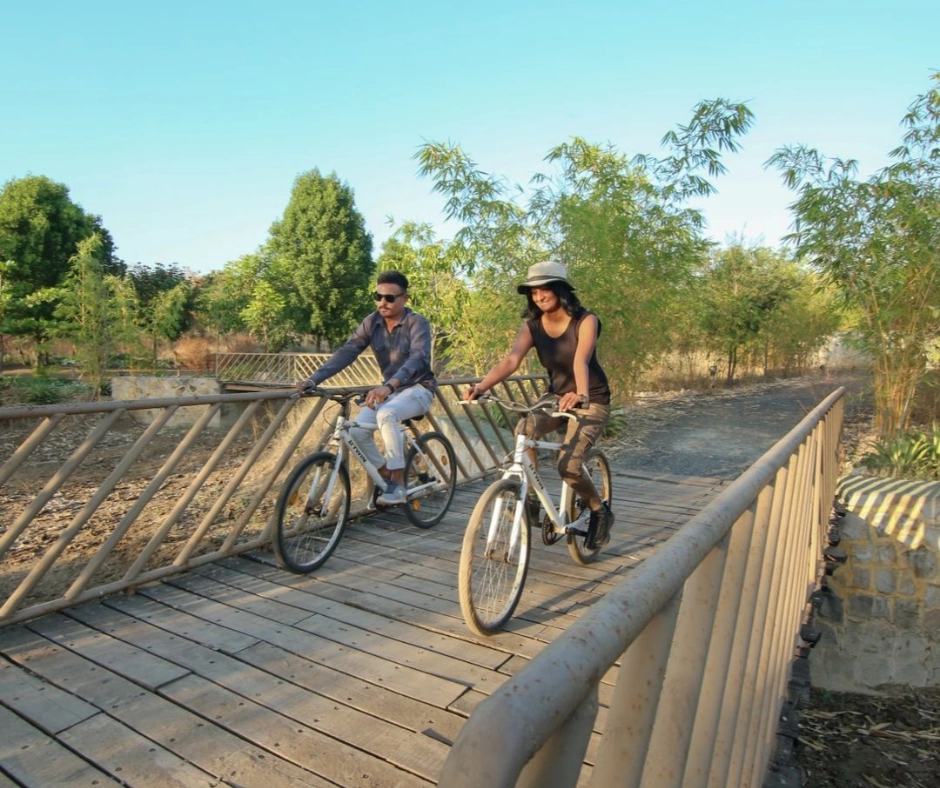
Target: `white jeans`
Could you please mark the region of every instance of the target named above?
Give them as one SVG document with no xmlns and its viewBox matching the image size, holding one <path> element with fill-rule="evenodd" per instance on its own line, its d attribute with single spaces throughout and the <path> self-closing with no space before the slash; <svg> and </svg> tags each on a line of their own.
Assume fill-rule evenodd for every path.
<svg viewBox="0 0 940 788">
<path fill-rule="evenodd" d="M 404 441 L 400 426 L 402 421 L 425 414 L 430 408 L 434 397 L 434 393 L 419 384 L 396 391 L 375 410 L 367 407 L 362 408 L 356 419 L 359 426 L 350 430 L 350 436 L 370 461 L 378 468 L 385 464 L 390 471 L 404 468 Z M 385 448 L 385 457 L 383 458 L 374 441 L 373 434 L 376 429 L 380 430 Z"/>
</svg>

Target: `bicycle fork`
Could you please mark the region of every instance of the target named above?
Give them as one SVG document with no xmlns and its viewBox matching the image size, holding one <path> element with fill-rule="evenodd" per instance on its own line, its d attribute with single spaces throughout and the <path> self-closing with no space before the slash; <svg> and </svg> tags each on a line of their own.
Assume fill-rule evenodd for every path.
<svg viewBox="0 0 940 788">
<path fill-rule="evenodd" d="M 506 512 L 507 502 L 504 497 L 500 497 L 494 506 L 487 533 L 486 554 L 488 558 L 496 558 L 505 562 L 510 563 L 510 557 L 514 554 L 519 543 L 522 520 L 524 516 L 524 495 L 516 498 L 513 507 L 512 522 L 509 543 L 505 550 L 501 555 L 496 552 L 499 547 L 501 530 L 500 525 Z"/>
</svg>

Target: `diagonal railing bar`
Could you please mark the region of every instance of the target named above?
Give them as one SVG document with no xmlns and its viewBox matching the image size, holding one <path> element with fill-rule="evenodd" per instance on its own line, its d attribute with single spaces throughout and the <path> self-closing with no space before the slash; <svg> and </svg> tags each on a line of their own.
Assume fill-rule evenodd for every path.
<svg viewBox="0 0 940 788">
<path fill-rule="evenodd" d="M 231 479 L 192 534 L 173 562 L 177 566 L 185 565 L 196 550 L 218 515 L 225 506 L 250 468 L 243 460 L 240 470 Z M 262 403 L 258 399 L 248 405 L 242 413 L 193 483 L 197 491 L 216 467 L 244 427 L 249 424 Z M 267 441 L 260 440 L 255 445 L 251 454 L 258 454 L 267 445 Z M 268 428 L 267 432 L 269 441 L 280 422 L 276 421 Z M 281 409 L 285 416 L 287 409 Z"/>
<path fill-rule="evenodd" d="M 118 408 L 99 421 L 82 443 L 64 463 L 10 527 L 0 540 L 0 557 L 1 559 L 9 547 L 28 525 L 32 519 L 49 501 L 75 470 L 94 448 L 103 436 L 122 413 Z M 2 609 L 0 609 L 0 618 L 2 618 Z"/>
<path fill-rule="evenodd" d="M 6 612 L 7 606 L 14 607 L 29 594 L 46 572 L 62 554 L 98 505 L 106 496 L 110 490 L 99 491 L 95 494 L 66 528 L 27 575 L 25 579 L 0 609 L 0 618 Z M 91 441 L 91 449 L 104 434 L 111 423 L 121 415 L 121 411 L 116 411 L 103 420 L 91 434 L 82 448 Z M 112 473 L 103 486 L 109 485 L 113 487 L 121 476 Z M 77 464 L 81 459 L 78 451 L 71 459 Z M 126 470 L 128 462 L 121 471 Z"/>
<path fill-rule="evenodd" d="M 715 747 L 723 698 L 728 687 L 727 683 L 735 632 L 735 623 L 738 619 L 743 597 L 747 592 L 746 579 L 748 557 L 756 523 L 760 521 L 761 505 L 768 506 L 768 486 L 732 527 L 728 558 L 729 568 L 722 576 L 718 612 L 712 627 L 713 644 L 709 651 L 694 726 L 699 733 L 690 745 L 685 768 L 685 777 L 692 784 L 703 784 L 710 770 Z"/>
<path fill-rule="evenodd" d="M 290 386 L 301 380 L 306 379 L 330 357 L 330 353 L 218 353 L 215 357 L 215 372 L 217 380 L 228 383 Z M 374 356 L 365 354 L 357 358 L 347 369 L 342 370 L 331 378 L 330 385 L 340 387 L 354 387 L 374 385 L 382 382 L 382 375 Z"/>
<path fill-rule="evenodd" d="M 175 414 L 177 409 L 172 407 L 164 409 L 139 438 L 105 481 L 100 486 L 70 527 L 81 528 L 113 490 L 130 468 L 169 420 Z M 95 572 L 104 562 L 125 531 L 119 526 L 104 543 L 65 593 L 66 599 L 74 599 L 85 587 Z"/>
<path fill-rule="evenodd" d="M 731 758 L 731 748 L 737 737 L 735 726 L 741 718 L 740 712 L 745 670 L 755 618 L 762 577 L 767 561 L 772 562 L 772 557 L 768 558 L 768 527 L 777 484 L 780 480 L 781 471 L 762 491 L 758 499 L 750 544 L 745 563 L 744 575 L 730 656 L 726 670 L 726 688 L 721 700 L 716 731 L 712 740 L 703 737 L 701 748 L 709 750 L 702 759 L 701 774 L 708 780 L 706 784 L 712 786 L 725 785 Z"/>
<path fill-rule="evenodd" d="M 0 486 L 0 627 L 170 576 L 223 557 L 269 547 L 277 492 L 286 472 L 300 457 L 325 445 L 330 433 L 328 416 L 336 407 L 322 398 L 295 400 L 293 387 L 240 393 L 0 409 L 0 420 L 20 436 L 2 466 L 4 484 Z M 475 440 L 467 413 L 452 404 L 473 378 L 440 380 L 440 392 L 427 419 L 412 425 L 416 434 L 436 428 L 449 436 L 457 451 L 456 470 L 460 484 L 492 473 L 499 463 L 482 429 Z M 352 513 L 357 516 L 372 510 L 371 496 L 359 495 Z M 35 546 L 51 539 L 52 548 L 39 555 Z M 522 383 L 512 383 L 513 397 L 522 398 Z M 63 464 L 56 459 L 65 445 L 70 454 Z M 262 408 L 263 403 L 277 401 L 279 408 Z"/>
<path fill-rule="evenodd" d="M 0 468 L 0 488 L 29 457 L 35 449 L 62 420 L 66 414 L 58 413 L 42 419 L 32 433 Z M 3 554 L 3 550 L 0 546 L 0 558 Z"/>
<path fill-rule="evenodd" d="M 487 473 L 487 469 L 494 465 L 487 466 L 482 462 L 472 442 L 470 441 L 453 408 L 445 396 L 439 396 L 438 400 L 447 417 L 467 449 L 468 453 L 476 466 L 476 471 L 472 472 L 463 465 L 462 461 L 458 457 L 458 463 L 463 474 L 468 479 L 476 475 L 482 475 Z M 459 384 L 455 384 L 450 387 L 458 399 L 460 397 Z M 471 410 L 458 405 L 472 421 L 473 415 Z M 484 442 L 484 446 L 489 447 L 488 443 Z M 493 462 L 496 463 L 496 459 L 493 455 Z M 478 428 L 478 436 L 482 437 Z"/>
<path fill-rule="evenodd" d="M 223 553 L 234 549 L 234 541 L 244 530 L 300 444 L 307 432 L 315 423 L 327 404 L 326 399 L 317 399 L 300 426 L 295 432 L 285 449 L 276 460 L 270 473 L 268 474 L 250 500 L 245 510 L 236 521 L 222 549 Z M 290 411 L 290 403 L 286 403 L 278 414 L 272 427 L 275 428 L 281 424 Z M 322 430 L 318 439 L 313 446 L 313 451 L 318 451 L 324 446 L 327 436 L 327 430 Z M 259 443 L 267 445 L 274 433 L 266 431 Z M 270 517 L 265 526 L 262 536 L 269 534 L 273 521 Z M 250 456 L 245 463 L 248 468 L 255 461 Z M 250 454 L 256 455 L 254 448 Z"/>
<path fill-rule="evenodd" d="M 611 777 L 600 785 L 754 785 L 766 770 L 799 626 L 799 613 L 815 575 L 811 531 L 822 532 L 828 521 L 817 501 L 832 500 L 837 456 L 835 439 L 841 429 L 844 388 L 829 395 L 798 425 L 562 634 L 476 707 L 457 738 L 438 780 L 449 788 L 504 787 L 539 784 L 535 775 L 576 775 L 574 779 L 553 779 L 551 785 L 576 785 L 580 773 L 549 745 L 563 726 L 574 741 L 590 734 L 593 718 L 583 721 L 599 682 L 623 654 L 614 700 L 608 712 L 608 732 L 637 725 L 637 718 L 654 718 L 647 750 L 642 739 L 631 742 L 644 749 L 642 769 L 620 741 L 600 748 L 594 767 L 596 780 Z M 727 683 L 716 735 L 713 725 L 697 725 L 703 680 L 719 645 L 713 630 L 732 622 L 729 669 L 744 670 L 739 680 Z M 661 688 L 650 702 L 636 682 L 634 671 L 645 658 L 665 669 Z M 745 588 L 733 611 L 722 606 L 723 577 L 728 573 L 756 580 L 757 589 Z M 704 774 L 690 758 L 704 736 L 725 740 Z M 641 637 L 682 594 L 672 637 L 664 637 L 660 627 L 648 639 Z M 750 529 L 752 508 L 755 529 L 768 531 L 764 540 L 731 533 L 734 528 Z M 668 644 L 668 654 L 648 655 L 647 648 Z M 640 672 L 648 685 L 655 682 L 655 674 Z M 766 526 L 759 521 L 769 511 Z"/>
<path fill-rule="evenodd" d="M 193 480 L 157 529 L 130 568 L 125 576 L 125 580 L 131 581 L 143 570 L 150 558 L 164 540 L 205 480 L 220 460 L 226 443 L 224 440 Z M 194 439 L 216 415 L 221 403 L 216 403 L 203 413 L 193 428 L 180 445 L 181 452 L 180 457 L 190 448 Z M 230 442 L 233 437 L 230 431 L 225 440 Z"/>
</svg>

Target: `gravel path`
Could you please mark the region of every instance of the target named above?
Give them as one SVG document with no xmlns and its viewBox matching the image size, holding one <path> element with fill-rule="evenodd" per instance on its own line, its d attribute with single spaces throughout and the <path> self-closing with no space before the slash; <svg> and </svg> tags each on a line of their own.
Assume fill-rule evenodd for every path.
<svg viewBox="0 0 940 788">
<path fill-rule="evenodd" d="M 825 379 L 817 375 L 746 386 L 713 392 L 688 392 L 678 395 L 648 395 L 639 397 L 637 403 L 627 408 L 627 433 L 616 441 L 612 451 L 620 465 L 639 472 L 660 473 L 728 479 L 735 478 L 792 429 L 823 399 L 840 386 L 847 388 L 847 413 L 859 405 L 859 393 L 864 390 L 864 381 L 859 377 L 846 373 Z"/>
</svg>

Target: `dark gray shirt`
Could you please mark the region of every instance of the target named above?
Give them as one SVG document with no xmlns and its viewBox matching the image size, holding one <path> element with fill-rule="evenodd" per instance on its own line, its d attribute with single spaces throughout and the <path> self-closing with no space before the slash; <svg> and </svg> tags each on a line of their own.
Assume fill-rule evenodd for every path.
<svg viewBox="0 0 940 788">
<path fill-rule="evenodd" d="M 419 384 L 436 392 L 437 384 L 432 368 L 431 354 L 432 342 L 430 326 L 426 318 L 406 307 L 398 323 L 389 331 L 382 316 L 376 311 L 369 315 L 356 329 L 351 338 L 332 355 L 309 379 L 317 385 L 349 366 L 366 348 L 371 347 L 383 375 L 383 381 L 398 380 L 400 389 Z"/>
</svg>

